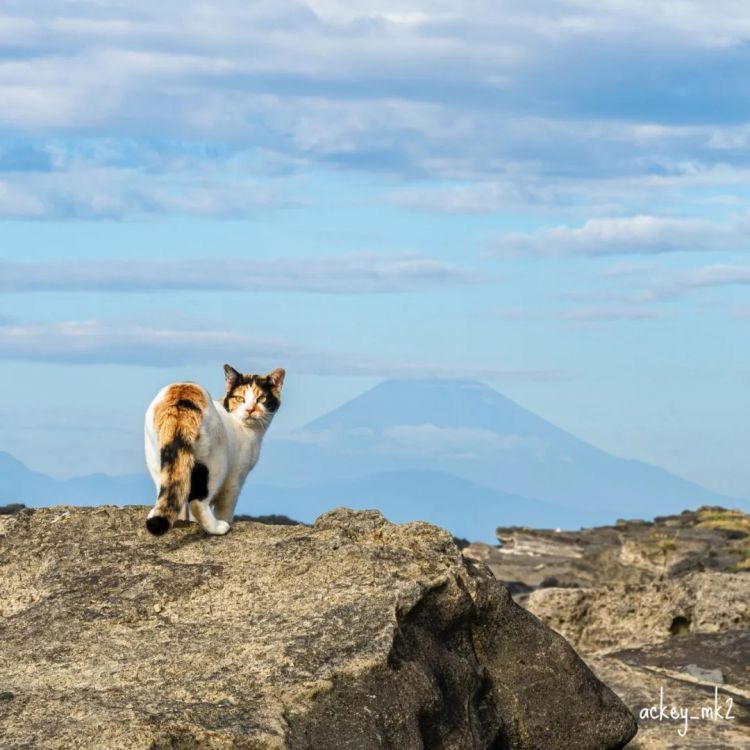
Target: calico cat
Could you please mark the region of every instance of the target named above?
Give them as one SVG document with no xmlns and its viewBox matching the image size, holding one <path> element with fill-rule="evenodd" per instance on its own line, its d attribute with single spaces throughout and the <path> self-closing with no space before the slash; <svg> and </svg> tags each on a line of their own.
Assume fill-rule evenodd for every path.
<svg viewBox="0 0 750 750">
<path fill-rule="evenodd" d="M 181 513 L 198 521 L 208 534 L 222 535 L 228 533 L 240 491 L 247 475 L 258 461 L 262 439 L 280 405 L 280 394 L 286 372 L 281 367 L 267 375 L 241 374 L 229 365 L 225 365 L 226 390 L 222 401 L 213 401 L 206 389 L 194 383 L 176 383 L 163 388 L 148 407 L 145 419 L 145 449 L 147 466 L 157 488 L 158 498 L 146 521 L 147 530 L 158 536 L 167 532 Z"/>
</svg>

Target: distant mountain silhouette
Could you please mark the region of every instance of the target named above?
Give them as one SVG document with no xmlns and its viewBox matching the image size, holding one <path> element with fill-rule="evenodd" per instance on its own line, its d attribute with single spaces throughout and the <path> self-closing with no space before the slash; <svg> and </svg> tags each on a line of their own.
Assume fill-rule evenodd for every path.
<svg viewBox="0 0 750 750">
<path fill-rule="evenodd" d="M 261 461 L 250 476 L 237 512 L 260 514 L 283 513 L 306 522 L 337 505 L 380 508 L 391 521 L 425 520 L 447 527 L 454 535 L 493 542 L 495 526 L 523 525 L 553 528 L 570 528 L 614 522 L 618 517 L 652 517 L 706 504 L 736 505 L 743 502 L 713 492 L 647 463 L 615 457 L 590 445 L 532 413 L 483 384 L 466 380 L 388 380 L 283 438 L 274 440 L 273 429 L 264 445 Z M 9 455 L 0 453 L 0 503 L 53 504 L 152 503 L 155 489 L 146 474 L 120 477 L 96 474 L 60 482 L 32 471 Z"/>
<path fill-rule="evenodd" d="M 389 380 L 294 432 L 287 440 L 269 441 L 255 481 L 299 486 L 373 478 L 384 473 L 407 471 L 436 472 L 469 481 L 475 486 L 568 510 L 568 523 L 560 524 L 558 515 L 549 510 L 549 526 L 575 526 L 595 519 L 601 524 L 623 516 L 646 517 L 716 502 L 733 500 L 643 462 L 619 458 L 590 445 L 532 413 L 483 384 L 470 380 Z M 470 516 L 471 501 L 466 499 L 463 507 Z M 426 495 L 430 489 L 426 481 L 420 484 Z M 438 495 L 441 491 L 438 480 L 432 491 Z"/>
<path fill-rule="evenodd" d="M 153 499 L 154 491 L 153 483 L 146 474 L 131 475 L 115 477 L 100 473 L 64 480 L 57 480 L 31 470 L 8 453 L 0 451 L 0 504 L 17 502 L 32 506 L 67 504 L 77 505 L 146 503 Z"/>
</svg>

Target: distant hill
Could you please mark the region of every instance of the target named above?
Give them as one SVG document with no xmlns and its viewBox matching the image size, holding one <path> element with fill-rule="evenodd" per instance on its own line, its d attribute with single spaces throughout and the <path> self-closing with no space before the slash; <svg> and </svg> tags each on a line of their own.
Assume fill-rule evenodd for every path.
<svg viewBox="0 0 750 750">
<path fill-rule="evenodd" d="M 310 524 L 323 509 L 343 505 L 356 509 L 378 508 L 391 522 L 401 523 L 422 520 L 445 526 L 456 536 L 479 540 L 493 541 L 495 527 L 502 518 L 502 525 L 522 525 L 550 528 L 571 526 L 570 512 L 564 507 L 498 491 L 439 471 L 419 470 L 397 470 L 358 478 L 318 483 L 299 488 L 287 488 L 251 482 L 246 493 L 248 506 L 262 512 L 269 508 L 282 507 L 285 512 Z M 572 526 L 587 523 L 596 524 L 600 516 L 595 513 L 578 512 Z"/>
<path fill-rule="evenodd" d="M 273 427 L 258 466 L 251 474 L 237 511 L 243 514 L 284 514 L 308 522 L 336 505 L 380 508 L 391 521 L 426 520 L 447 527 L 453 534 L 473 540 L 492 541 L 495 527 L 515 525 L 570 529 L 613 522 L 619 517 L 649 518 L 709 504 L 735 505 L 744 502 L 718 494 L 649 464 L 615 457 L 560 429 L 481 383 L 463 380 L 388 380 L 283 438 L 274 440 Z M 119 477 L 95 474 L 61 482 L 31 471 L 8 454 L 0 453 L 0 503 L 53 504 L 152 503 L 155 491 L 147 474 Z"/>
<path fill-rule="evenodd" d="M 147 503 L 153 500 L 154 492 L 153 484 L 146 474 L 131 475 L 115 477 L 100 473 L 64 480 L 57 480 L 31 470 L 8 453 L 0 451 L 0 504 L 19 502 L 31 506 L 66 504 L 78 505 Z"/>
</svg>

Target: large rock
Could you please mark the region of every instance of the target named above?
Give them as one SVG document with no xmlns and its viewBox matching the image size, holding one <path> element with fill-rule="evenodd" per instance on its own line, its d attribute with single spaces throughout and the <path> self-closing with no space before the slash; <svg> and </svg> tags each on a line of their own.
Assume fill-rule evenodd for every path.
<svg viewBox="0 0 750 750">
<path fill-rule="evenodd" d="M 576 647 L 588 652 L 600 649 L 635 647 L 660 641 L 691 632 L 713 633 L 728 630 L 750 628 L 750 575 L 713 572 L 704 572 L 638 585 L 612 585 L 593 588 L 542 588 L 518 597 L 528 609 L 562 635 Z"/>
<path fill-rule="evenodd" d="M 162 539 L 144 531 L 145 508 L 55 508 L 0 517 L 0 745 L 15 748 L 353 748 L 455 748 L 604 749 L 622 747 L 636 731 L 633 717 L 614 694 L 592 675 L 567 642 L 517 605 L 481 564 L 465 562 L 448 534 L 428 524 L 391 525 L 377 513 L 340 510 L 320 517 L 313 528 L 239 522 L 225 538 L 208 537 L 195 526 L 176 529 Z"/>
</svg>

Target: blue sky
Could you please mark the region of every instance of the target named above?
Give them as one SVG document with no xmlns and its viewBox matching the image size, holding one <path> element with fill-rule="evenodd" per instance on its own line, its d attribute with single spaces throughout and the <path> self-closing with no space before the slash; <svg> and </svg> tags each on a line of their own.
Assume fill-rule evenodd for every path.
<svg viewBox="0 0 750 750">
<path fill-rule="evenodd" d="M 273 429 L 279 436 L 389 376 L 430 375 L 479 378 L 552 422 L 617 455 L 647 460 L 721 492 L 749 497 L 750 326 L 750 89 L 750 6 L 742 2 L 583 0 L 524 2 L 215 2 L 4 2 L 0 8 L 0 311 L 0 448 L 55 477 L 98 471 L 125 473 L 142 470 L 141 415 L 153 392 L 170 379 L 194 379 L 219 392 L 224 360 L 246 370 L 285 366 L 289 373 L 285 404 Z"/>
</svg>

